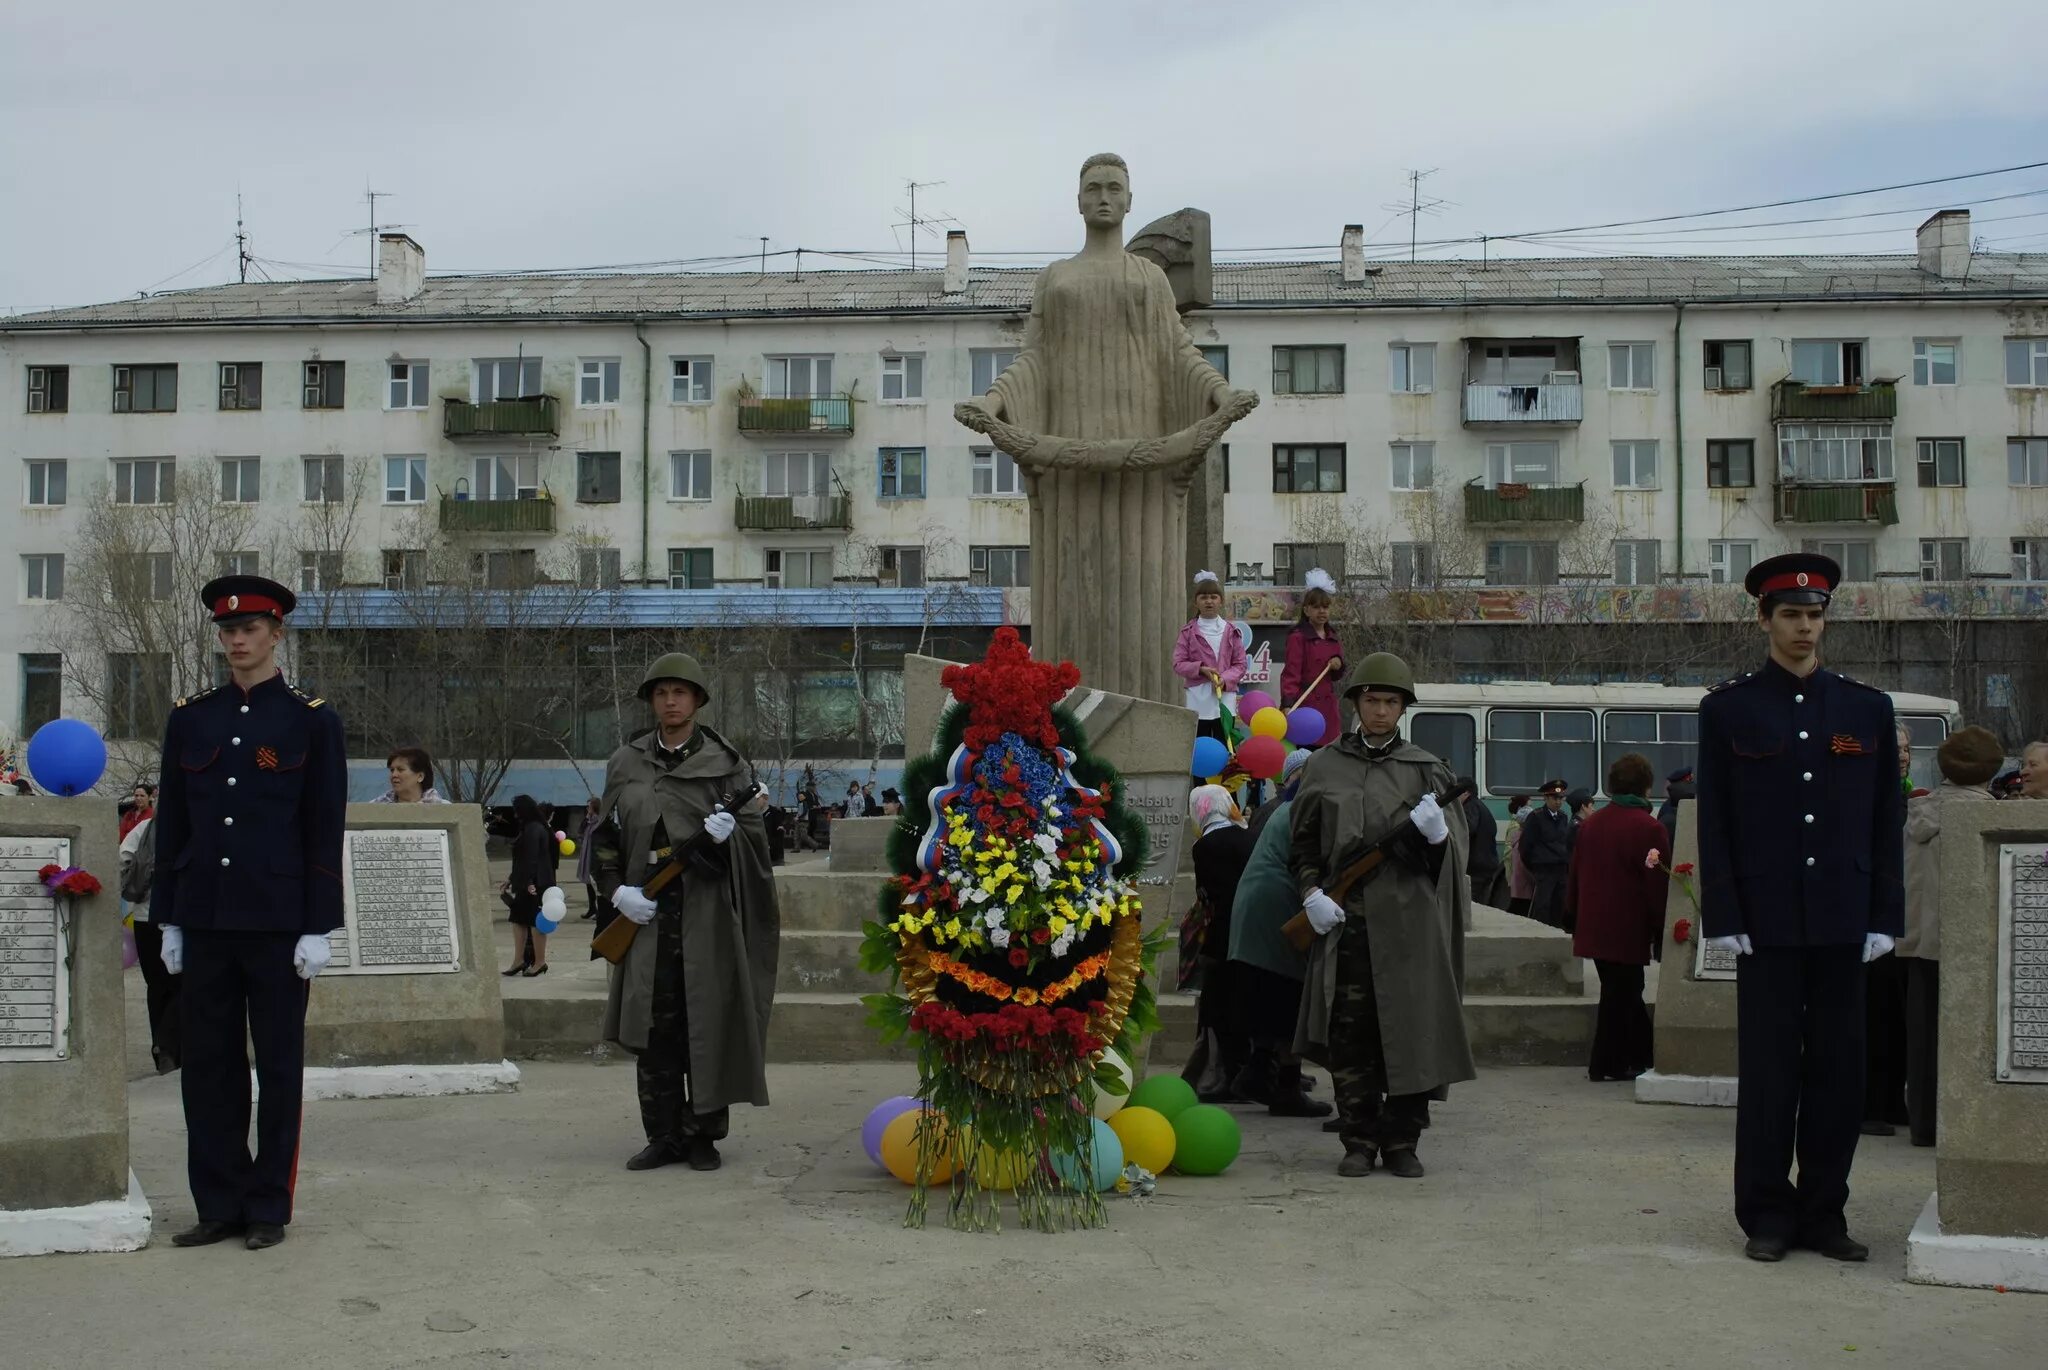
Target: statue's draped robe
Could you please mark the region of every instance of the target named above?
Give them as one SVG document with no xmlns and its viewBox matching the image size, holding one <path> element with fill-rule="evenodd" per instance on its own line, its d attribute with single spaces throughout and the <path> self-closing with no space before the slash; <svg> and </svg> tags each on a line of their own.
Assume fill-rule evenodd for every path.
<svg viewBox="0 0 2048 1370">
<path fill-rule="evenodd" d="M 1189 616 L 1192 587 L 1185 582 L 1187 491 L 1193 465 L 1138 470 L 1088 465 L 1024 465 L 1032 511 L 1031 623 L 1033 655 L 1048 660 L 1071 659 L 1093 688 L 1169 703 L 1182 703 L 1184 686 L 1170 666 L 1176 634 Z M 1180 320 L 1168 279 L 1154 263 L 1121 253 L 1114 261 L 1063 260 L 1048 267 L 1038 277 L 1023 350 L 991 388 L 1005 419 L 1020 428 L 1082 441 L 1161 438 L 1191 426 L 1214 411 L 1229 384 L 1201 358 Z"/>
</svg>

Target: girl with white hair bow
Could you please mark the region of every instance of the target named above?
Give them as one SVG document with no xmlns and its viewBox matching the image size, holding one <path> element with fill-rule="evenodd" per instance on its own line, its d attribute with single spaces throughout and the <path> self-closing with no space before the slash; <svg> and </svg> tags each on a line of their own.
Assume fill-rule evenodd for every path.
<svg viewBox="0 0 2048 1370">
<path fill-rule="evenodd" d="M 1197 714 L 1198 735 L 1225 739 L 1222 711 L 1236 708 L 1236 692 L 1248 665 L 1245 648 L 1233 625 L 1221 617 L 1223 599 L 1221 582 L 1212 571 L 1200 571 L 1193 586 L 1196 616 L 1183 628 L 1175 645 L 1173 668 L 1186 685 L 1186 706 Z"/>
</svg>

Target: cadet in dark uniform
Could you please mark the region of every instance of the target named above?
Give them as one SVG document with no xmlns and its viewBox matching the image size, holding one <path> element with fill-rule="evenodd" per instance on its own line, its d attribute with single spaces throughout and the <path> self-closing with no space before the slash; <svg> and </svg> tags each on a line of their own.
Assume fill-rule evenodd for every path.
<svg viewBox="0 0 2048 1370">
<path fill-rule="evenodd" d="M 1777 1262 L 1795 1245 L 1838 1260 L 1864 1261 L 1868 1248 L 1848 1237 L 1844 1212 L 1863 1106 L 1865 1057 L 1864 962 L 1889 952 L 1903 929 L 1903 811 L 1893 707 L 1887 694 L 1818 666 L 1818 650 L 1838 566 L 1825 556 L 1789 553 L 1756 564 L 1745 581 L 1770 642 L 1762 668 L 1715 687 L 1701 703 L 1697 778 L 1703 936 L 1738 955 L 1738 1112 L 1734 1184 L 1737 1215 L 1752 1259 Z"/>
<path fill-rule="evenodd" d="M 177 1246 L 200 1246 L 243 1234 L 250 1250 L 278 1244 L 291 1218 L 300 1130 L 306 985 L 329 961 L 328 933 L 342 925 L 341 855 L 346 793 L 343 729 L 335 710 L 287 685 L 273 661 L 296 597 L 286 587 L 256 576 L 212 580 L 200 593 L 216 624 L 233 682 L 176 703 L 168 721 L 161 760 L 151 920 L 162 929 L 162 960 L 182 978 L 182 1093 L 188 1131 L 188 1173 L 198 1224 L 172 1238 Z M 255 1156 L 249 1153 L 250 1079 L 244 1036 L 254 1042 L 258 1087 Z"/>
</svg>

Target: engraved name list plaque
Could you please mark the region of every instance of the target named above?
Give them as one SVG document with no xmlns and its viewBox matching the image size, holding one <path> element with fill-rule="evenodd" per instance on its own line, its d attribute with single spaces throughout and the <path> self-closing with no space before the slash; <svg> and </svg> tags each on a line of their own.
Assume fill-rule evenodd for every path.
<svg viewBox="0 0 2048 1370">
<path fill-rule="evenodd" d="M 455 972 L 460 969 L 456 906 L 453 893 L 448 835 L 445 829 L 375 829 L 351 829 L 344 834 L 343 873 L 346 925 L 332 934 L 333 956 L 327 974 L 411 974 Z"/>
</svg>

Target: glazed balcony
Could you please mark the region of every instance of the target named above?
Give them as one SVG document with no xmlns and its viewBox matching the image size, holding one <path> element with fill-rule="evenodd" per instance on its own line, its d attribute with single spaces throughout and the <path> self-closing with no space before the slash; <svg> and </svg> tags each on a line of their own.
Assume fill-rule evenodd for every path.
<svg viewBox="0 0 2048 1370">
<path fill-rule="evenodd" d="M 1465 520 L 1474 525 L 1530 523 L 1579 523 L 1584 521 L 1584 485 L 1536 485 L 1503 483 L 1490 488 L 1473 481 L 1464 487 Z"/>
<path fill-rule="evenodd" d="M 1817 386 L 1787 379 L 1772 386 L 1772 418 L 1774 422 L 1838 422 L 1861 423 L 1894 421 L 1897 413 L 1896 387 L 1888 383 L 1838 386 Z"/>
<path fill-rule="evenodd" d="M 738 406 L 738 431 L 742 436 L 771 438 L 798 436 L 849 436 L 854 432 L 853 401 L 849 395 L 838 394 L 804 398 L 742 397 Z"/>
<path fill-rule="evenodd" d="M 1796 524 L 1868 524 L 1891 526 L 1899 522 L 1895 484 L 1888 482 L 1782 483 L 1776 487 L 1776 522 Z"/>
<path fill-rule="evenodd" d="M 555 533 L 557 504 L 545 488 L 534 498 L 482 500 L 443 494 L 440 499 L 439 529 L 448 533 L 530 534 L 549 535 Z"/>
<path fill-rule="evenodd" d="M 451 399 L 445 402 L 444 436 L 451 439 L 476 438 L 556 438 L 560 433 L 559 403 L 554 396 L 543 395 L 518 399 L 493 401 L 480 404 Z"/>
</svg>

